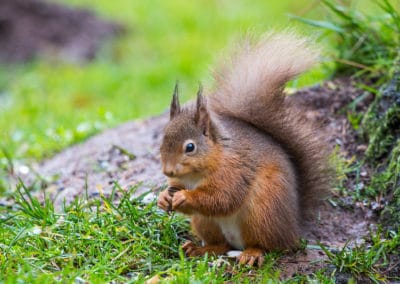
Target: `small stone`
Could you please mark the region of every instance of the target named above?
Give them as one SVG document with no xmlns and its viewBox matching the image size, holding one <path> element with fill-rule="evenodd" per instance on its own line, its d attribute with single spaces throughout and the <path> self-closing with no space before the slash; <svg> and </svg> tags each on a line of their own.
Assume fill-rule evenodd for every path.
<svg viewBox="0 0 400 284">
<path fill-rule="evenodd" d="M 336 138 L 335 141 L 337 145 L 342 146 L 343 144 L 343 142 L 338 138 Z"/>
<path fill-rule="evenodd" d="M 358 145 L 356 149 L 357 151 L 361 152 L 365 152 L 367 148 L 367 146 L 362 144 L 363 145 Z"/>
<path fill-rule="evenodd" d="M 364 188 L 364 184 L 365 183 L 361 182 L 359 183 L 354 186 L 354 190 L 362 190 Z"/>
<path fill-rule="evenodd" d="M 24 165 L 23 165 L 18 168 L 20 169 L 18 169 L 21 174 L 25 175 L 29 173 L 30 171 L 29 167 L 28 167 Z"/>
<path fill-rule="evenodd" d="M 332 90 L 336 90 L 337 89 L 337 85 L 333 82 L 332 81 L 328 81 L 326 84 L 327 87 Z"/>
<path fill-rule="evenodd" d="M 230 258 L 235 258 L 239 256 L 242 252 L 243 251 L 236 250 L 232 250 L 227 252 L 227 257 Z"/>
<path fill-rule="evenodd" d="M 157 196 L 152 192 L 149 193 L 143 197 L 142 202 L 145 204 L 149 204 L 153 202 L 153 201 L 157 199 Z"/>
</svg>

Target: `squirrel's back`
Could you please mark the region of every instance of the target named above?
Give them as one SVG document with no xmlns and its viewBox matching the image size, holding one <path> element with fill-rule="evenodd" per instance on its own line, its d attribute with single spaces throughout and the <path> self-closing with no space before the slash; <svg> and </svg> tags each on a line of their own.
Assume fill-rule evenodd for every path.
<svg viewBox="0 0 400 284">
<path fill-rule="evenodd" d="M 258 43 L 252 44 L 248 41 L 244 43 L 232 58 L 215 74 L 216 88 L 209 98 L 209 106 L 213 112 L 223 117 L 231 117 L 245 122 L 252 125 L 267 134 L 282 147 L 289 157 L 296 173 L 297 181 L 297 188 L 300 198 L 300 207 L 305 214 L 328 190 L 330 174 L 330 170 L 328 166 L 326 145 L 314 125 L 304 117 L 303 113 L 291 105 L 282 93 L 285 83 L 306 70 L 314 64 L 318 57 L 319 53 L 309 45 L 307 39 L 299 37 L 290 32 L 268 34 Z"/>
</svg>

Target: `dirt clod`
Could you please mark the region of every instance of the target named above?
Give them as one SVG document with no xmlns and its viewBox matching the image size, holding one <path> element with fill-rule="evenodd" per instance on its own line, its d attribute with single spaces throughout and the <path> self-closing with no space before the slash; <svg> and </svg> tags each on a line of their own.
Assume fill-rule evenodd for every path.
<svg viewBox="0 0 400 284">
<path fill-rule="evenodd" d="M 94 58 L 102 42 L 106 39 L 121 33 L 124 29 L 122 25 L 114 22 L 102 20 L 95 16 L 93 13 L 86 10 L 69 8 L 60 4 L 52 3 L 40 0 L 0 0 L 0 62 L 12 63 L 13 62 L 24 62 L 43 55 L 65 59 L 71 61 L 86 61 Z"/>
</svg>

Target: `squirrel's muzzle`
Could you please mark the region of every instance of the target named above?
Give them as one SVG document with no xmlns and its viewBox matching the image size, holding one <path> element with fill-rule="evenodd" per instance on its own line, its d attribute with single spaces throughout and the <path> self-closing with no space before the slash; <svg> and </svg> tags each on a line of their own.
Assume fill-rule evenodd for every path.
<svg viewBox="0 0 400 284">
<path fill-rule="evenodd" d="M 164 175 L 168 176 L 169 177 L 174 177 L 176 173 L 175 169 L 176 168 L 169 164 L 165 164 L 167 165 L 163 165 L 162 170 Z"/>
</svg>

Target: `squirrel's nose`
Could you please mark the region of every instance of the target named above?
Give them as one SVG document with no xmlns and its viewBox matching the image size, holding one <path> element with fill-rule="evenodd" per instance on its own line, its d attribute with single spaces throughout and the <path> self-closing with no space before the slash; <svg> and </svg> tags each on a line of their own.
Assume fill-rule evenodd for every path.
<svg viewBox="0 0 400 284">
<path fill-rule="evenodd" d="M 168 177 L 173 177 L 174 175 L 174 171 L 164 171 L 164 175 L 166 175 Z"/>
<path fill-rule="evenodd" d="M 164 175 L 168 176 L 169 177 L 173 177 L 175 174 L 175 172 L 173 168 L 171 167 L 165 166 L 164 168 L 163 166 L 163 171 Z"/>
<path fill-rule="evenodd" d="M 166 170 L 163 171 L 164 175 L 165 175 L 169 177 L 173 177 L 174 175 L 174 171 L 170 170 L 172 171 L 164 171 Z"/>
</svg>

